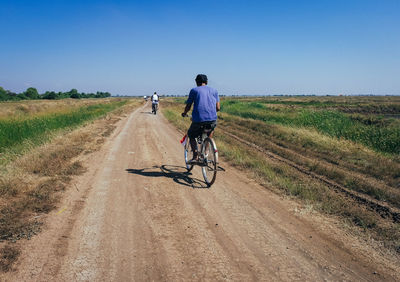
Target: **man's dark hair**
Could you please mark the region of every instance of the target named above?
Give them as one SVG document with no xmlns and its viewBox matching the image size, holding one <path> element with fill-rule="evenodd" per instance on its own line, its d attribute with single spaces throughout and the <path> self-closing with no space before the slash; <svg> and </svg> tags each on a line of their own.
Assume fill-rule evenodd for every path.
<svg viewBox="0 0 400 282">
<path fill-rule="evenodd" d="M 198 74 L 196 77 L 195 81 L 196 81 L 197 86 L 201 86 L 204 82 L 206 84 L 208 83 L 208 79 L 206 75 L 204 74 Z"/>
</svg>

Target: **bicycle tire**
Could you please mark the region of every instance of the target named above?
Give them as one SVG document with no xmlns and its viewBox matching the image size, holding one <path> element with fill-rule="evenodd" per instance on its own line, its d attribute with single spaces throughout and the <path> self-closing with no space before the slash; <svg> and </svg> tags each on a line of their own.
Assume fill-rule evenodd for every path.
<svg viewBox="0 0 400 282">
<path fill-rule="evenodd" d="M 193 152 L 190 145 L 189 138 L 187 137 L 186 143 L 184 147 L 184 155 L 186 168 L 189 173 L 193 168 L 194 166 L 195 165 L 187 163 L 193 158 Z"/>
<path fill-rule="evenodd" d="M 203 158 L 204 156 L 204 161 L 206 165 L 202 166 L 202 173 L 205 181 L 209 188 L 214 183 L 216 179 L 216 178 L 218 162 L 218 153 L 216 145 L 213 139 L 208 137 L 203 141 L 202 148 L 201 147 L 202 153 Z"/>
</svg>

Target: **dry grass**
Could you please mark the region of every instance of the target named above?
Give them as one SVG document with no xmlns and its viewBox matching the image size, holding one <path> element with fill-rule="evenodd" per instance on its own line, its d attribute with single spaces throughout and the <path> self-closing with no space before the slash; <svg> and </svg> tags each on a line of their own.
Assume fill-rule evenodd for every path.
<svg viewBox="0 0 400 282">
<path fill-rule="evenodd" d="M 2 271 L 8 271 L 18 256 L 18 243 L 20 239 L 28 239 L 41 231 L 42 221 L 40 215 L 48 213 L 56 207 L 62 193 L 67 187 L 72 177 L 83 173 L 85 169 L 81 161 L 82 156 L 100 149 L 101 145 L 106 137 L 110 135 L 115 127 L 114 124 L 140 104 L 140 100 L 132 100 L 125 106 L 98 120 L 92 122 L 81 128 L 71 131 L 58 132 L 51 142 L 33 149 L 28 153 L 7 164 L 3 169 L 0 176 L 0 238 L 1 256 L 0 267 Z"/>
<path fill-rule="evenodd" d="M 82 100 L 74 99 L 50 100 L 27 100 L 7 102 L 0 102 L 0 119 L 6 118 L 8 119 L 12 117 L 14 118 L 29 117 L 37 116 L 46 114 L 50 114 L 63 112 L 67 111 L 84 106 L 94 105 L 96 104 L 108 102 L 113 100 L 115 98 L 107 98 L 103 99 L 86 99 Z"/>
<path fill-rule="evenodd" d="M 12 264 L 16 261 L 20 253 L 19 249 L 14 246 L 7 245 L 0 249 L 1 258 L 0 256 L 0 271 L 6 272 L 7 271 L 11 270 L 11 268 Z"/>
</svg>

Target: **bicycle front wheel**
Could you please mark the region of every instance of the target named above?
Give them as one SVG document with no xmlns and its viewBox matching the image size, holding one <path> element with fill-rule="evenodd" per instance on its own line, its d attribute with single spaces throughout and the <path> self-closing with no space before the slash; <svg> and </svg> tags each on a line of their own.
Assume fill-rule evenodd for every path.
<svg viewBox="0 0 400 282">
<path fill-rule="evenodd" d="M 202 167 L 202 172 L 204 179 L 206 183 L 209 187 L 215 182 L 217 172 L 218 156 L 218 152 L 214 141 L 210 138 L 206 138 L 203 143 L 202 148 L 202 155 L 204 158 L 204 164 Z"/>
<path fill-rule="evenodd" d="M 194 165 L 189 163 L 189 161 L 193 159 L 193 152 L 191 146 L 190 147 L 189 137 L 187 137 L 186 143 L 184 147 L 184 156 L 185 160 L 186 168 L 188 172 L 192 170 Z"/>
</svg>

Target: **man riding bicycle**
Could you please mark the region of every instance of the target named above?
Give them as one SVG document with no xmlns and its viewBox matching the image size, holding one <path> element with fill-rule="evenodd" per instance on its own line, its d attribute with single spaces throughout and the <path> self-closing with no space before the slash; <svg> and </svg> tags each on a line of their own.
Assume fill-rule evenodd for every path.
<svg viewBox="0 0 400 282">
<path fill-rule="evenodd" d="M 151 97 L 152 105 L 152 113 L 155 113 L 158 108 L 159 97 L 155 91 L 154 93 Z"/>
<path fill-rule="evenodd" d="M 213 129 L 209 132 L 209 137 L 212 137 L 215 128 L 217 124 L 217 113 L 220 109 L 220 102 L 218 92 L 213 88 L 207 86 L 208 80 L 207 76 L 203 74 L 198 74 L 195 80 L 197 87 L 191 89 L 189 96 L 186 102 L 186 106 L 182 115 L 184 118 L 190 110 L 193 103 L 194 104 L 192 114 L 192 123 L 188 131 L 188 135 L 190 140 L 190 144 L 193 152 L 193 157 L 192 162 L 196 162 L 198 159 L 198 155 L 197 144 L 195 138 L 201 135 L 203 128 Z"/>
</svg>

